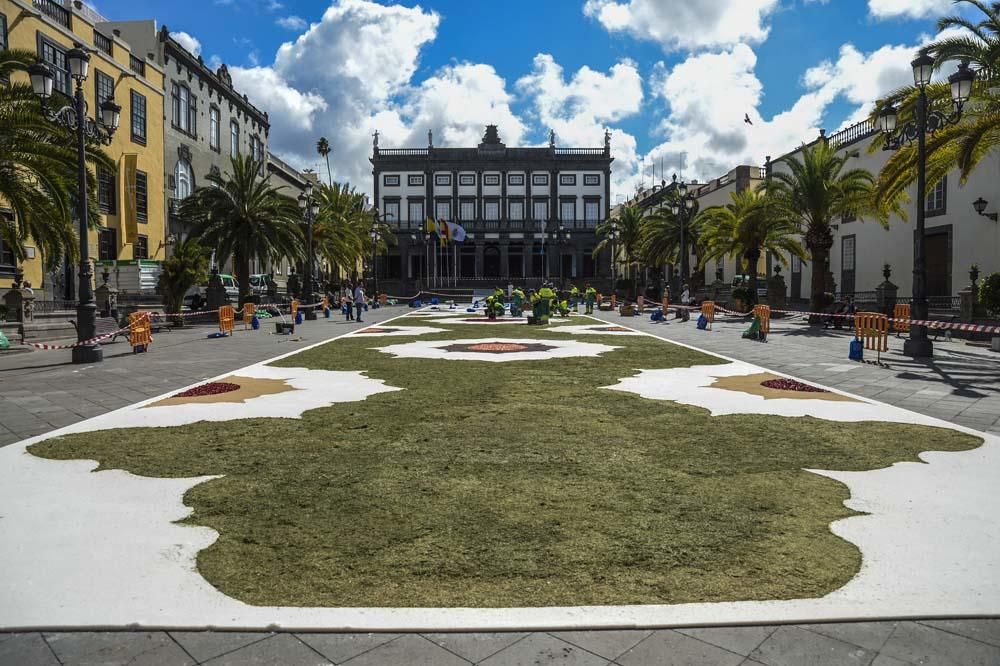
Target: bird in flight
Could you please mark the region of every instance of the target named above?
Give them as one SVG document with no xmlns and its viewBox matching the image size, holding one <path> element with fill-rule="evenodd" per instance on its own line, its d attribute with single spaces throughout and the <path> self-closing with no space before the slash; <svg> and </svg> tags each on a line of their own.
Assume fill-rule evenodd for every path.
<svg viewBox="0 0 1000 666">
<path fill-rule="evenodd" d="M 753 123 L 749 117 L 748 113 L 745 113 L 744 122 L 749 125 L 753 125 Z"/>
</svg>

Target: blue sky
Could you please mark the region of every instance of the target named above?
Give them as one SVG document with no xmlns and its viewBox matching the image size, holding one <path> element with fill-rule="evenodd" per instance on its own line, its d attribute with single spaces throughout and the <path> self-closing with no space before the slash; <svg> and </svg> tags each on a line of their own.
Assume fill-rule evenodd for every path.
<svg viewBox="0 0 1000 666">
<path fill-rule="evenodd" d="M 555 127 L 561 143 L 599 143 L 603 127 L 612 127 L 618 160 L 616 175 L 619 190 L 635 180 L 642 157 L 670 162 L 686 151 L 689 171 L 705 179 L 745 161 L 762 162 L 764 152 L 779 154 L 812 137 L 817 126 L 833 130 L 861 116 L 881 89 L 904 83 L 913 47 L 936 32 L 935 22 L 948 0 L 532 0 L 436 0 L 369 3 L 365 0 L 98 0 L 99 11 L 113 20 L 153 18 L 196 39 L 204 58 L 222 60 L 235 68 L 234 80 L 272 115 L 271 149 L 298 164 L 311 164 L 310 146 L 320 134 L 329 134 L 338 160 L 334 176 L 363 180 L 371 129 L 381 130 L 385 145 L 424 143 L 427 129 L 435 129 L 438 145 L 472 139 L 486 122 L 499 122 L 507 137 L 525 144 L 544 142 L 550 127 Z M 298 40 L 313 25 L 314 34 L 275 59 L 280 45 Z M 485 108 L 463 111 L 470 98 L 485 99 Z M 745 112 L 756 121 L 752 128 L 741 123 Z M 360 81 L 373 71 L 374 83 Z"/>
</svg>

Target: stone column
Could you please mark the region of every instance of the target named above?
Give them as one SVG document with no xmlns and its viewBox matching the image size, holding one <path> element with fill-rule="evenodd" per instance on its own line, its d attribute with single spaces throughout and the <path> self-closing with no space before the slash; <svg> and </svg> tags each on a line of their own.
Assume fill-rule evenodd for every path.
<svg viewBox="0 0 1000 666">
<path fill-rule="evenodd" d="M 476 241 L 475 250 L 475 277 L 479 278 L 483 276 L 484 268 L 484 243 Z"/>
<path fill-rule="evenodd" d="M 500 275 L 504 280 L 509 279 L 509 264 L 508 260 L 509 256 L 509 242 L 505 240 L 501 242 L 500 247 L 500 261 L 501 259 Z"/>
<path fill-rule="evenodd" d="M 7 309 L 6 321 L 11 322 L 29 322 L 33 320 L 33 313 L 34 307 L 33 302 L 35 298 L 34 294 L 22 288 L 23 273 L 19 270 L 17 270 L 12 286 L 4 295 L 4 302 Z"/>
<path fill-rule="evenodd" d="M 767 284 L 768 292 L 768 303 L 771 308 L 778 309 L 784 309 L 786 302 L 786 298 L 787 294 L 785 281 L 781 273 L 781 267 L 780 263 L 774 263 L 774 275 L 769 279 Z"/>
</svg>

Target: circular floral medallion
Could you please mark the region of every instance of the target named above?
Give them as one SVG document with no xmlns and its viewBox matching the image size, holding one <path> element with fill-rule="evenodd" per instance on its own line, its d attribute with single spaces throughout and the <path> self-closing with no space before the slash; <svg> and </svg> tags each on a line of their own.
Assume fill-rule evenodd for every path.
<svg viewBox="0 0 1000 666">
<path fill-rule="evenodd" d="M 762 381 L 760 385 L 767 388 L 789 391 L 809 392 L 822 393 L 827 393 L 830 391 L 788 378 L 779 378 Z"/>
<path fill-rule="evenodd" d="M 236 391 L 240 389 L 240 385 L 235 383 L 227 382 L 209 382 L 187 390 L 174 396 L 182 398 L 215 395 Z"/>
<path fill-rule="evenodd" d="M 609 345 L 579 342 L 575 340 L 548 340 L 530 339 L 487 338 L 437 341 L 417 341 L 377 348 L 381 352 L 395 355 L 399 358 L 413 358 L 455 360 L 473 360 L 498 362 L 578 357 L 594 357 L 618 348 Z"/>
<path fill-rule="evenodd" d="M 485 342 L 483 343 L 450 345 L 442 348 L 447 351 L 454 352 L 478 352 L 499 354 L 532 351 L 530 352 L 547 351 L 554 348 L 553 346 L 540 343 L 521 343 L 499 342 Z"/>
</svg>

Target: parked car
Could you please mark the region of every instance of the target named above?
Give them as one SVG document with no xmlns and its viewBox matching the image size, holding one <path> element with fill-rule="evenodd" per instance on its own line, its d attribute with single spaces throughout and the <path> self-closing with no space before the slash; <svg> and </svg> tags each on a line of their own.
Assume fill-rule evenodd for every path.
<svg viewBox="0 0 1000 666">
<path fill-rule="evenodd" d="M 757 281 L 757 293 L 758 301 L 766 300 L 768 292 L 767 285 L 767 281 L 766 277 L 758 276 Z M 750 275 L 734 275 L 731 286 L 734 290 L 739 287 L 744 287 L 748 285 Z"/>
<path fill-rule="evenodd" d="M 235 303 L 239 298 L 239 288 L 236 279 L 231 274 L 219 274 L 229 300 Z M 200 295 L 202 299 L 206 299 L 208 283 L 206 282 L 191 288 L 185 295 L 185 303 L 189 305 L 191 300 L 195 294 Z"/>
</svg>

